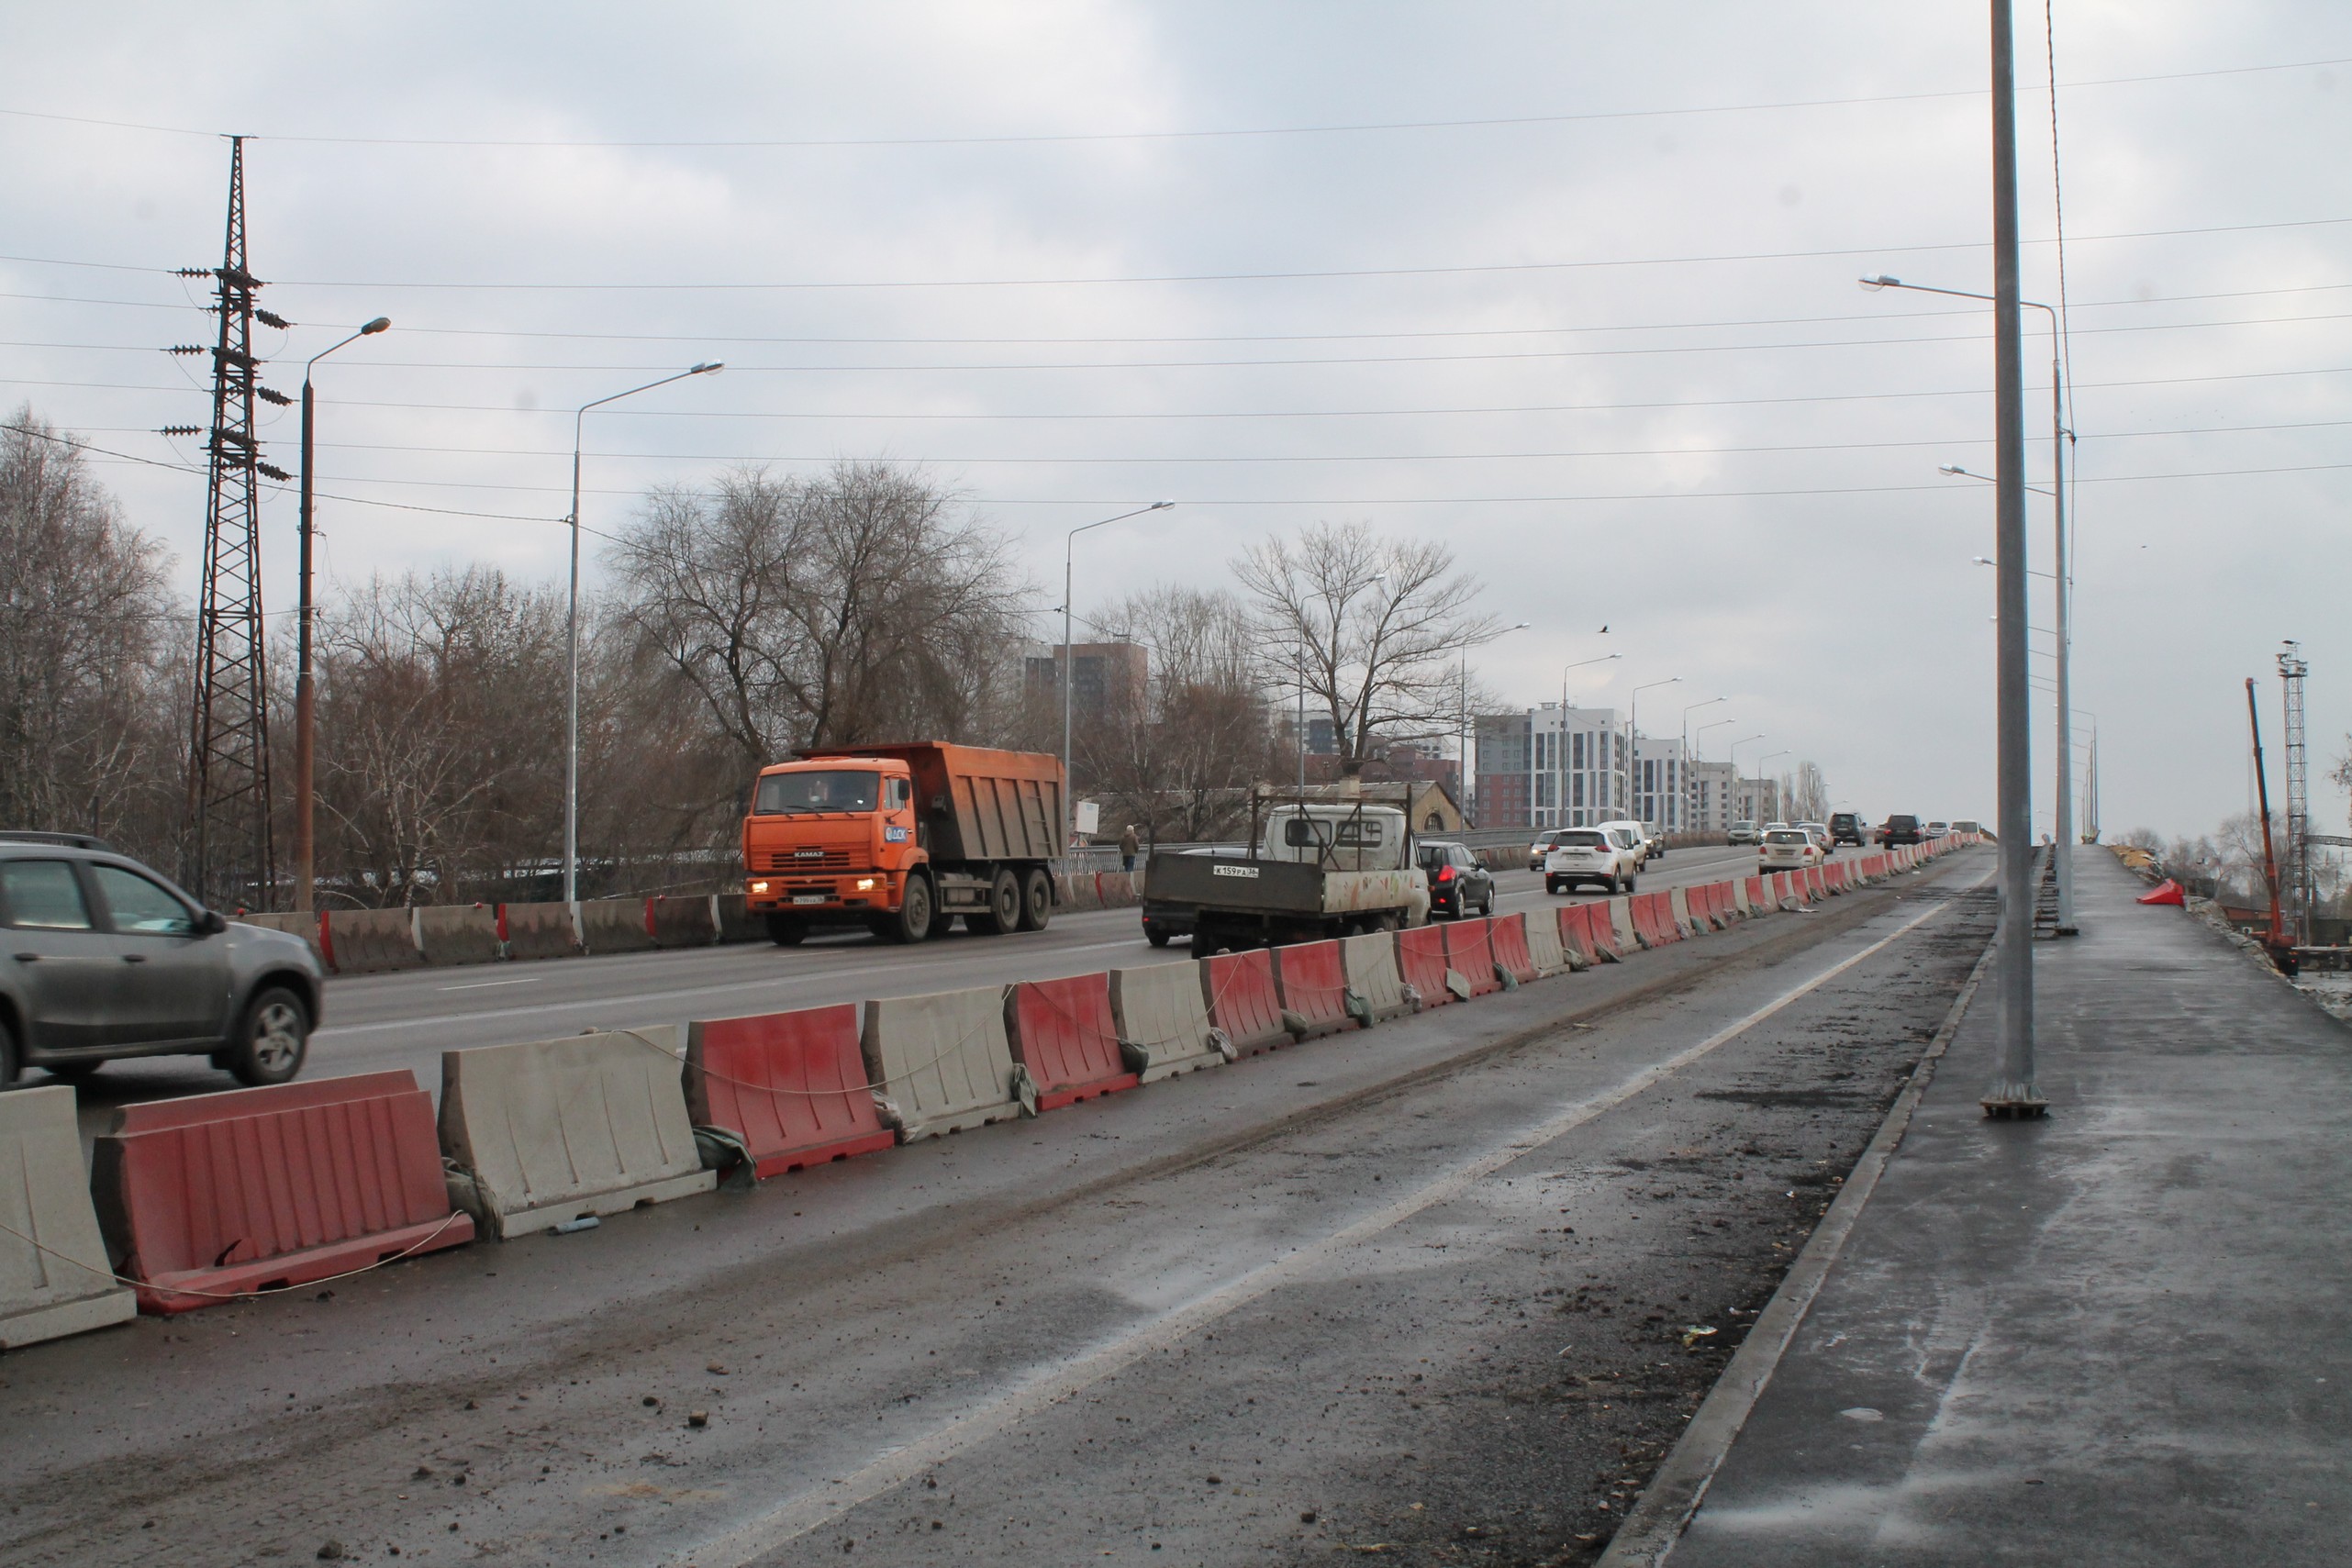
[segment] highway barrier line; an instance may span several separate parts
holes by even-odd
[[[1502,989],[1495,957],[1490,918],[1460,918],[1444,926],[1445,962],[1449,975],[1459,976],[1466,988],[1456,995],[1465,1000],[1497,993]]]
[[[853,1003],[764,1015],[688,1022],[683,1083],[691,1124],[721,1131],[741,1146],[758,1180],[891,1147],[896,1134],[881,1124],[861,1052],[859,1008]]]
[[[1485,1179],[1645,1092],[1872,957],[1945,909],[1940,902],[1688,1048],[1634,1073],[1605,1091],[1562,1106],[1549,1116],[1377,1210],[1069,1360],[1030,1373],[1004,1393],[942,1423],[913,1441],[891,1447],[854,1471],[791,1496],[711,1540],[673,1551],[665,1561],[678,1568],[747,1568],[800,1538],[972,1448],[1060,1404],[1156,1351],[1165,1350],[1428,1209],[1451,1201]]]
[[[679,1028],[670,1026],[654,1030],[594,1032],[558,1040],[443,1052],[439,1129],[441,1152],[452,1172],[451,1195],[502,1240],[713,1189],[717,1173],[703,1168],[681,1082]]]
[[[412,1253],[471,1241],[474,1225],[451,1204],[434,1134],[431,1099],[407,1069],[251,1088],[119,1106],[109,1130],[95,1140],[92,1184],[100,1223],[117,1272],[134,1282],[140,1310],[172,1315],[255,1292],[291,1288]]]
[[[1249,1055],[1291,1044],[1294,1038],[1283,1020],[1283,1011],[1271,949],[1256,948],[1209,956],[1197,961],[1198,982],[1210,1022],[1224,1031],[1238,1054]]]
[[[1060,979],[1016,983],[1005,989],[1005,1027],[1014,1057],[1026,1068],[1034,1085],[1040,1112],[1137,1086],[1140,1078],[1126,1065],[1110,1002],[1109,973],[1099,972]]]
[[[1220,1044],[1225,1038],[1211,1021],[1195,966],[1174,962],[1110,971],[1109,988],[1114,1018],[1128,1062],[1144,1084],[1188,1072],[1222,1065],[1228,1057]]]
[[[0,1094],[0,1349],[10,1349],[127,1321],[139,1307],[132,1291],[115,1282],[84,1170],[76,1119],[76,1093],[67,1085],[45,1085]]]
[[[1027,1069],[1015,1062],[1006,1028],[1002,987],[986,986],[949,992],[866,1001],[861,1041],[864,1064],[875,1089],[882,1122],[897,1129],[901,1143],[950,1134],[1031,1113],[1036,1108]]]
[[[1339,940],[1345,978],[1352,996],[1348,1004],[1364,1028],[1411,1013],[1415,1007],[1404,992],[1395,935],[1382,930]]]
[[[1343,951],[1337,940],[1279,946],[1272,951],[1272,962],[1286,1028],[1299,1040],[1344,1030],[1356,1023],[1348,1011],[1350,992]]]

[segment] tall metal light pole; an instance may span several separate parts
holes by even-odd
[[[1774,812],[1768,815],[1779,816],[1785,821],[1789,805],[1782,793],[1776,786],[1773,793]],[[1756,764],[1759,771],[1759,783],[1767,782],[1764,776],[1764,764],[1777,757],[1792,754],[1789,750],[1785,749],[1759,756]]]
[[[1063,789],[1062,852],[1066,856],[1075,834],[1075,806],[1071,791],[1072,760],[1072,694],[1075,682],[1073,639],[1075,539],[1079,534],[1125,519],[1174,506],[1174,500],[1163,500],[1070,529],[1065,539],[1065,628],[1060,679],[1064,699],[1062,760],[1064,772]]]
[[[579,729],[579,639],[578,617],[581,537],[580,509],[582,435],[585,414],[590,409],[692,376],[716,373],[723,369],[723,361],[703,361],[680,373],[582,405],[575,412],[575,430],[572,469],[569,583],[567,607],[567,724],[563,898],[567,905],[577,901]]]
[[[1682,772],[1680,795],[1684,821],[1676,825],[1687,831],[1690,826],[1689,822],[1693,787],[1690,770],[1691,753],[1690,750],[1691,737],[1689,719],[1690,714],[1702,708],[1727,701],[1727,697],[1719,697],[1689,706],[1682,710],[1682,749],[1679,762]]]
[[[1570,662],[1563,668],[1560,712],[1560,730],[1555,749],[1555,772],[1556,782],[1555,811],[1560,814],[1555,827],[1567,826],[1568,796],[1568,768],[1567,764],[1569,697],[1566,674],[1574,669],[1622,659],[1622,652]]]
[[[2057,929],[2061,935],[2075,935],[2072,857],[2074,789],[2071,772],[2070,624],[2071,573],[2065,488],[2066,448],[2076,436],[2064,423],[2063,353],[2058,314],[2050,305],[2020,299],[2017,307],[2039,309],[2046,314],[2051,333],[2052,485],[2046,493],[2053,498],[2055,573],[2047,574],[2055,583],[2057,655],[2056,746],[2059,763],[2055,801],[2056,827],[2053,853],[2058,893]],[[1858,281],[1867,291],[1894,288],[1996,303],[1995,295],[1912,284],[1884,274]],[[1965,470],[1948,466],[1944,472],[1964,474]]]
[[[318,361],[362,337],[381,333],[392,326],[390,317],[379,317],[366,323],[359,330],[312,356],[306,365],[301,396],[298,542],[297,674],[295,694],[295,836],[294,909],[295,913],[309,914],[314,908],[315,866],[315,693],[313,666],[314,589],[313,540],[315,530],[314,485],[314,394],[311,372]]]
[[[1731,725],[1738,722],[1735,717],[1728,717],[1700,726],[1692,734],[1693,754],[1693,768],[1700,764],[1700,753],[1703,751],[1703,736],[1710,728]],[[1727,826],[1733,816],[1726,802],[1726,807],[1723,813],[1723,821]],[[1734,770],[1734,784],[1736,784],[1736,770]]]
[[[1634,686],[1629,695],[1628,747],[1626,758],[1627,802],[1629,809],[1638,809],[1637,774],[1638,760],[1638,696],[1642,691],[1673,684],[1679,684],[1682,678],[1676,676]]]

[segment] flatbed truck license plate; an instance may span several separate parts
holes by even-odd
[[[820,905],[829,901],[827,895],[822,894],[800,894],[794,895],[792,902],[796,905]]]

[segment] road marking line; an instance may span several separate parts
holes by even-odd
[[[1051,1369],[1032,1373],[1009,1390],[908,1443],[890,1446],[853,1473],[819,1483],[703,1546],[672,1551],[667,1561],[697,1568],[742,1568],[937,1465],[1209,1325],[1428,1208],[1451,1200],[1484,1178],[1638,1095],[1857,965],[1949,906],[1940,900],[1884,936],[1688,1048],[1628,1077],[1611,1089],[1562,1108],[1533,1128],[1338,1230]]]
[[[490,987],[517,985],[540,983],[546,976],[529,976],[524,977],[477,982],[438,987],[442,992],[462,991]]]

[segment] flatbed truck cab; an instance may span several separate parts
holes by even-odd
[[[797,945],[814,929],[863,926],[886,940],[923,941],[960,914],[968,931],[989,935],[1043,929],[1060,899],[1051,868],[1064,817],[1064,779],[1058,757],[935,742],[805,750],[797,760],[760,771],[741,832],[747,904],[778,945]]]

